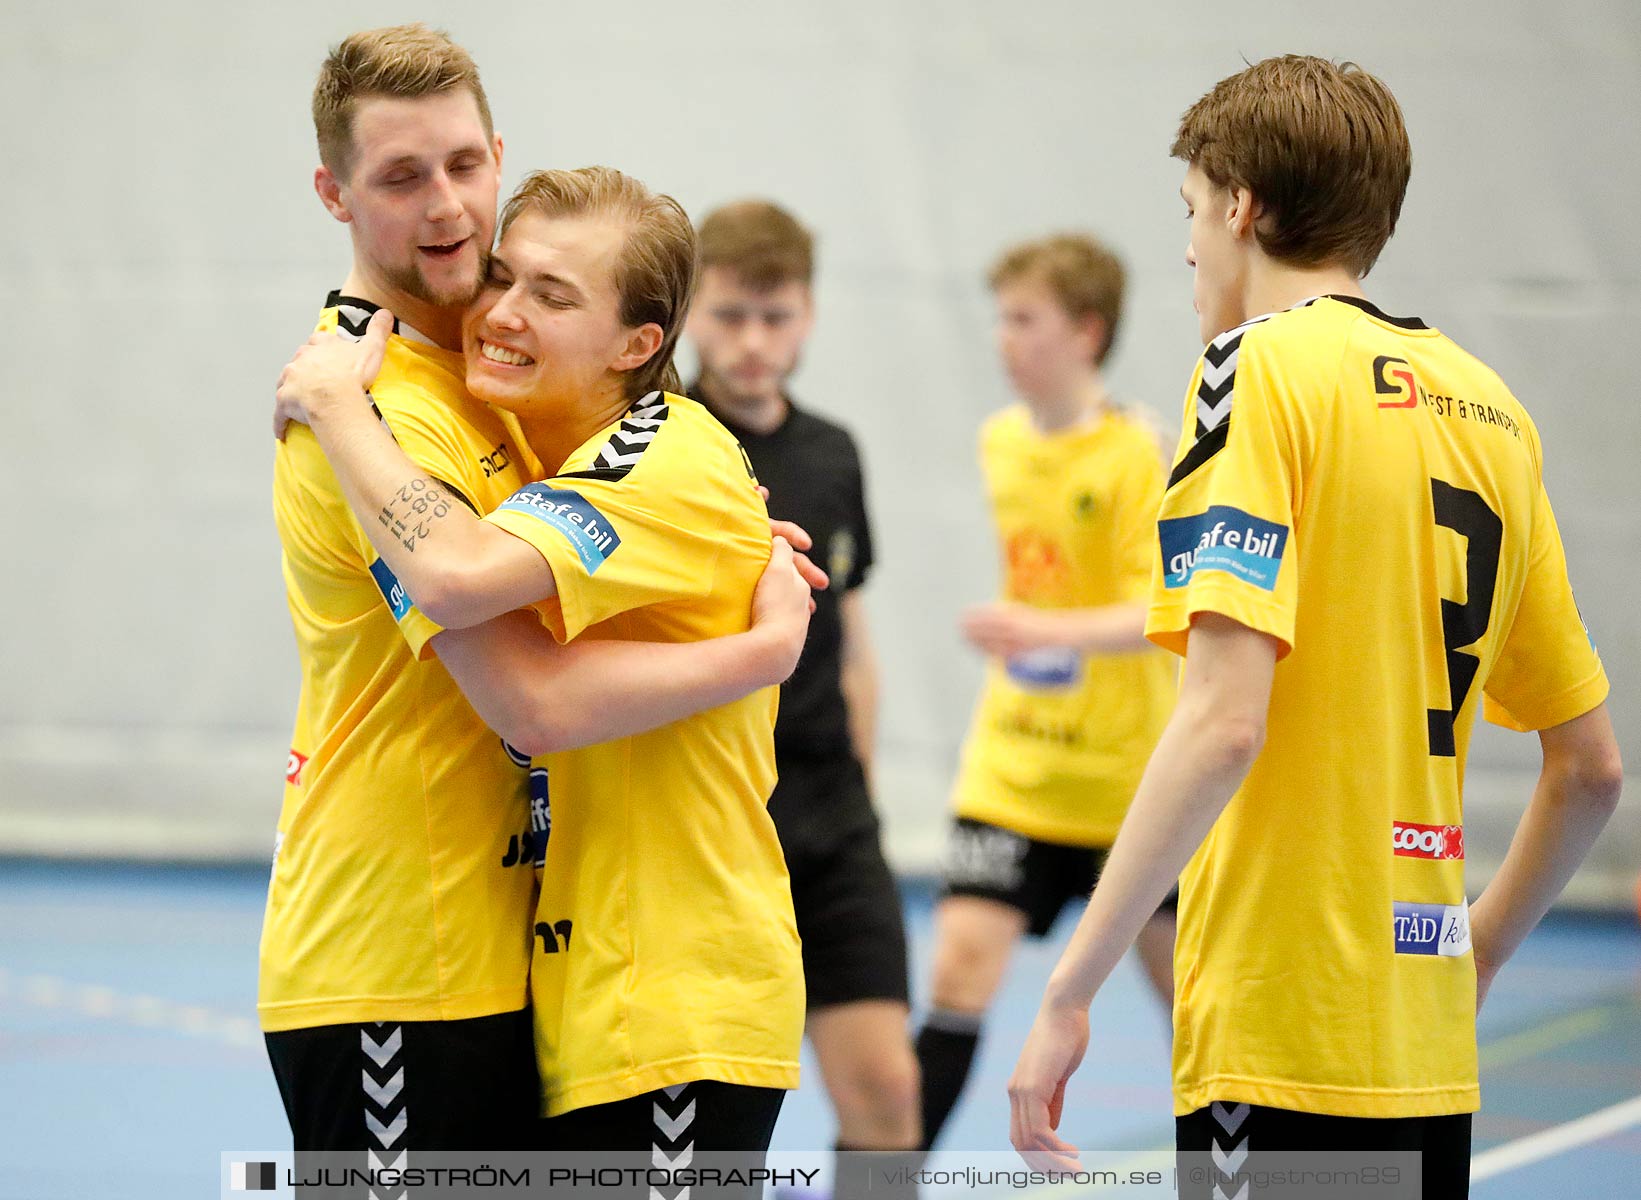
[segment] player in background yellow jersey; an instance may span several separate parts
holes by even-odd
[[[956,821],[946,855],[943,894],[936,908],[931,1010],[915,1042],[923,1078],[924,1147],[932,1147],[964,1087],[977,1047],[981,1025],[1021,934],[1044,937],[1068,901],[1087,899],[1171,706],[1175,675],[1168,656],[1149,646],[1143,635],[1152,532],[1163,487],[1162,449],[1147,422],[1112,401],[1101,372],[1120,318],[1125,273],[1116,255],[1086,235],[1060,235],[1016,246],[1003,255],[991,272],[1000,353],[1019,402],[988,419],[980,436],[981,463],[1004,562],[1003,599],[968,612],[963,622],[966,639],[988,656],[987,674],[955,787]],[[1171,897],[1145,926],[1138,943],[1142,965],[1165,1007],[1169,1003],[1173,925]]]
[[[1606,706],[1607,679],[1574,605],[1564,555],[1542,480],[1542,448],[1529,416],[1495,374],[1420,319],[1387,315],[1365,298],[1360,284],[1394,230],[1411,168],[1401,110],[1382,82],[1353,65],[1290,55],[1264,61],[1221,82],[1186,113],[1171,152],[1188,164],[1183,185],[1204,351],[1187,393],[1184,430],[1160,517],[1148,636],[1185,657],[1180,697],[1079,928],[1055,972],[1010,1084],[1012,1141],[1032,1161],[1066,1164],[1075,1150],[1058,1133],[1066,1081],[1086,1052],[1090,999],[1181,869],[1174,1063],[1177,1147],[1258,1165],[1261,1150],[1420,1150],[1426,1198],[1467,1195],[1471,1113],[1479,1106],[1474,1015],[1496,973],[1548,909],[1615,808],[1623,773]],[[1470,907],[1463,881],[1462,779],[1469,734],[1484,703],[1490,720],[1540,735],[1543,772],[1501,869]],[[1181,1195],[1210,1196],[1214,1180],[1182,1170]]]
[[[471,629],[440,629],[372,548],[310,432],[298,429],[276,452],[274,504],[303,677],[261,949],[259,1012],[298,1150],[507,1148],[531,1131],[539,1101],[527,1000],[537,848],[545,839],[545,797],[526,790],[530,767],[475,715],[475,707],[521,750],[547,751],[654,727],[769,686],[788,672],[801,644],[807,590],[788,573],[766,597],[785,616],[743,638],[691,645],[557,644],[530,614],[506,614]],[[403,537],[451,506],[489,509],[536,474],[514,425],[466,395],[459,343],[461,309],[475,292],[494,228],[500,152],[472,59],[440,33],[410,25],[353,35],[327,58],[313,101],[322,162],[315,179],[322,201],[353,233],[353,267],[319,322],[357,337],[380,304],[399,313],[374,393],[382,425],[431,480],[409,495]]]
[[[677,642],[745,630],[769,548],[767,517],[743,450],[703,407],[679,395],[671,358],[694,284],[695,232],[677,203],[606,167],[532,174],[507,204],[488,276],[464,326],[468,389],[517,417],[527,442],[553,474],[516,492],[485,520],[451,506],[408,545],[367,519],[378,550],[426,611],[448,628],[475,623],[532,602],[560,641],[630,637]],[[549,757],[554,819],[538,910],[532,988],[548,1147],[681,1152],[765,1150],[784,1091],[795,1086],[805,1006],[800,956],[782,850],[764,806],[773,784],[773,688],[646,735]],[[324,445],[358,516],[402,517],[405,495],[433,485],[372,417],[365,399],[382,318],[365,348],[319,336],[288,366],[280,393]]]

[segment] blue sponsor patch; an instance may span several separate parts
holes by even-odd
[[[518,512],[538,520],[563,534],[575,550],[587,574],[592,575],[621,544],[621,539],[606,517],[582,496],[573,490],[553,488],[542,482],[521,488],[499,506],[500,510]]]
[[[549,776],[547,767],[534,767],[530,770],[529,785],[531,801],[531,843],[534,853],[534,865],[538,868],[543,868],[551,827]]]
[[[395,621],[401,620],[413,608],[413,604],[406,590],[383,559],[378,558],[370,566],[370,572],[387,602]]]
[[[1399,954],[1451,957],[1461,956],[1470,950],[1471,944],[1467,905],[1443,905],[1394,901],[1393,917],[1395,952]]]
[[[1022,687],[1050,689],[1069,687],[1077,682],[1081,673],[1081,657],[1075,650],[1056,648],[1043,648],[1018,654],[1006,660],[1006,670],[1009,677]]]
[[[1186,586],[1200,570],[1218,570],[1268,591],[1274,591],[1289,532],[1288,528],[1256,517],[1230,506],[1211,506],[1205,513],[1159,521],[1159,535],[1165,586],[1170,589]]]

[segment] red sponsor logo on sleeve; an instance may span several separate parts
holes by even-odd
[[[288,753],[285,780],[287,784],[294,786],[300,786],[302,782],[302,771],[310,757],[302,754],[293,748]]]
[[[1437,860],[1464,860],[1463,825],[1433,825],[1398,821],[1393,823],[1393,850],[1395,855]]]

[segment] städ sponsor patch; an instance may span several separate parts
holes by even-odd
[[[1455,905],[1431,904],[1395,901],[1393,905],[1393,930],[1395,954],[1458,957],[1470,952],[1471,942],[1467,904]]]

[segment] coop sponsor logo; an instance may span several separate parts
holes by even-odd
[[[1408,822],[1393,822],[1393,852],[1398,856],[1440,860],[1464,860],[1464,838],[1462,825],[1433,825]]]

